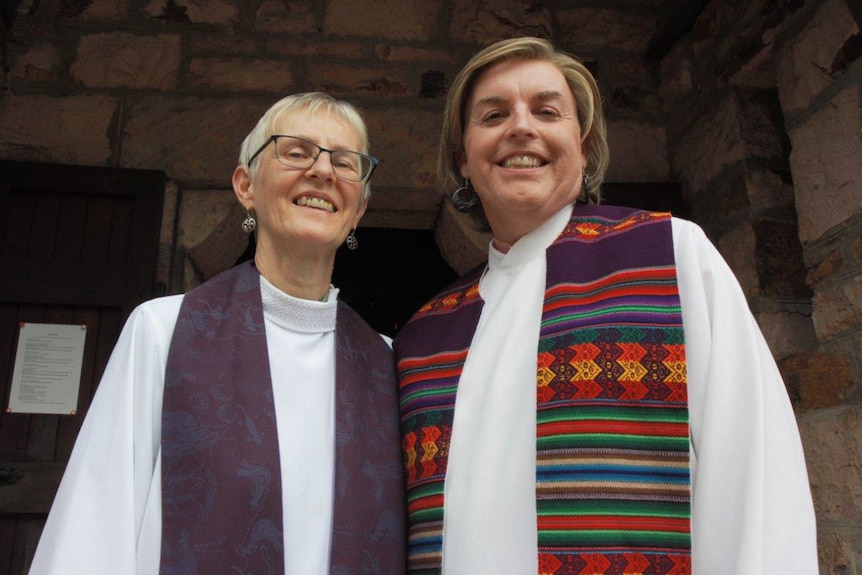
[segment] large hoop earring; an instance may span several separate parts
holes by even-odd
[[[456,209],[461,212],[467,212],[479,202],[479,198],[468,179],[465,178],[464,185],[456,189],[451,196],[451,202]],[[463,194],[467,197],[462,197]]]
[[[252,214],[250,210],[248,210],[246,216],[241,225],[241,227],[244,233],[249,234],[253,232],[256,228],[256,220]]]
[[[354,228],[349,234],[346,239],[346,246],[351,250],[356,250],[359,244],[354,232],[356,232]]]

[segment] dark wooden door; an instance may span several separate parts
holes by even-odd
[[[106,363],[125,320],[134,306],[152,296],[164,189],[163,172],[10,162],[0,162],[0,374],[4,403],[0,412],[0,574],[16,575],[26,573],[56,489]],[[87,325],[78,407],[75,415],[10,414],[7,410],[20,322]]]

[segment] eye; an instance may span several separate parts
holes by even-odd
[[[556,109],[548,107],[544,107],[538,110],[538,115],[543,117],[552,118],[556,118],[560,117],[560,113]]]
[[[354,171],[356,170],[357,164],[349,155],[343,154],[335,154],[333,158],[333,162],[336,167],[348,169]]]
[[[293,145],[284,149],[282,155],[284,157],[296,160],[305,160],[311,158],[313,158],[313,154],[309,148],[297,145]]]
[[[486,124],[490,124],[498,122],[502,120],[505,116],[504,112],[500,110],[492,110],[485,113],[481,116],[481,123]]]

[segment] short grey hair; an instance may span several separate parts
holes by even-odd
[[[249,159],[254,152],[258,150],[274,132],[277,121],[283,115],[301,111],[313,114],[321,110],[335,115],[349,125],[360,139],[361,149],[355,150],[369,155],[369,140],[367,128],[361,113],[352,103],[337,99],[323,92],[308,92],[287,96],[278,101],[267,110],[241,144],[239,156],[239,165],[247,169],[251,178],[255,176],[260,162],[259,157],[249,164]],[[363,182],[363,200],[370,196],[370,182]]]

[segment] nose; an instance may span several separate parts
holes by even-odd
[[[520,104],[513,107],[510,113],[510,120],[509,135],[512,137],[534,136],[536,132],[535,125],[535,119],[529,107],[523,104]]]
[[[335,173],[330,152],[325,151],[321,151],[313,164],[307,169],[306,174],[310,176],[315,176],[320,177],[326,180],[335,180]]]

